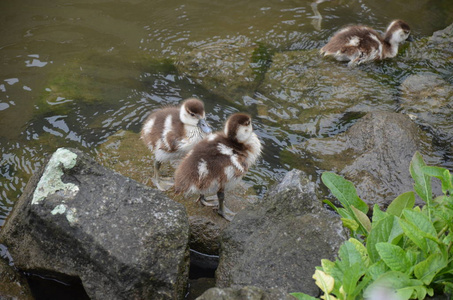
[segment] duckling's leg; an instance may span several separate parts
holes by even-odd
[[[198,197],[197,202],[199,201],[205,206],[218,206],[219,202],[214,200],[216,199],[206,199],[204,195],[202,194],[200,194],[199,199]]]
[[[154,160],[154,183],[159,190],[164,191],[168,190],[172,184],[173,183],[166,182],[161,180],[160,175],[160,168],[162,164],[163,163],[157,160]]]
[[[159,170],[161,166],[161,162],[156,160],[154,160],[154,178],[156,181],[157,183],[159,180]]]
[[[217,191],[217,195],[219,202],[218,214],[224,217],[226,220],[231,221],[232,221],[236,213],[233,212],[225,206],[224,201],[224,193],[223,191],[219,191],[218,193]]]

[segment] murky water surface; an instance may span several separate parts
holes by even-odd
[[[318,97],[323,91],[333,88],[328,76],[306,84],[312,86],[314,90],[280,91],[274,82],[269,82],[239,95],[222,97],[214,88],[205,86],[187,74],[182,74],[174,64],[175,59],[197,48],[222,42],[228,44],[245,40],[264,49],[264,65],[268,68],[273,56],[292,50],[315,50],[320,48],[335,31],[346,24],[355,23],[369,24],[382,32],[393,18],[405,19],[413,27],[413,37],[420,40],[453,23],[453,2],[449,0],[407,0],[403,1],[335,0],[319,3],[316,11],[311,1],[282,0],[278,1],[254,0],[249,1],[175,0],[131,1],[107,0],[76,1],[60,0],[1,0],[0,8],[0,227],[8,215],[30,176],[41,166],[44,157],[62,146],[77,147],[95,156],[97,146],[119,130],[139,131],[141,124],[149,111],[166,104],[175,104],[190,96],[200,97],[206,103],[209,122],[218,130],[229,114],[238,111],[250,112],[255,120],[255,129],[265,145],[264,156],[245,179],[257,189],[259,195],[263,195],[270,185],[280,179],[292,166],[291,161],[281,161],[280,152],[289,146],[300,143],[310,137],[330,136],[346,130],[357,117],[352,108],[346,113],[331,114],[325,118],[314,107],[336,110],[351,104],[341,101],[329,108]],[[394,101],[387,96],[398,94],[398,86],[412,67],[404,62],[393,63],[385,62],[375,65],[370,77],[379,79],[380,85],[366,84],[365,89],[371,98],[352,107],[370,107],[374,109],[397,110]],[[439,73],[452,84],[451,70],[440,67]],[[293,100],[310,98],[311,92],[315,95],[309,104]],[[452,128],[452,120],[445,125],[447,130]],[[375,95],[381,94],[382,85],[386,87],[381,98]],[[336,93],[342,93],[340,85]],[[287,108],[282,103],[288,100]]]

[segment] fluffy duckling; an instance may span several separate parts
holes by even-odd
[[[204,196],[206,194],[217,194],[218,202],[218,213],[230,222],[235,215],[224,205],[224,192],[234,187],[240,180],[261,154],[261,144],[257,136],[253,131],[250,115],[242,113],[235,113],[228,118],[223,131],[211,135],[196,145],[187,155],[182,161],[178,167],[175,174],[175,191],[177,195],[182,193],[191,194],[195,193],[200,194],[199,200],[205,205],[209,205]]]
[[[331,55],[340,61],[349,61],[348,66],[352,67],[370,61],[394,57],[397,55],[399,44],[405,41],[410,36],[410,28],[408,24],[401,20],[394,20],[389,25],[384,36],[382,36],[373,29],[369,27],[360,25],[350,26],[338,31],[320,51],[324,56]]]
[[[191,150],[196,143],[200,141],[207,135],[212,132],[205,119],[205,111],[203,102],[200,99],[190,98],[184,101],[179,107],[173,106],[169,106],[158,110],[150,114],[144,123],[141,132],[141,138],[154,155],[154,177],[156,186],[161,190],[166,189],[161,186],[159,175],[159,171],[160,167],[163,162],[174,161],[180,159]]]

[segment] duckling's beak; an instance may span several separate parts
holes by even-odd
[[[212,130],[210,126],[208,124],[204,118],[203,118],[199,120],[197,125],[203,132],[208,134],[212,132]]]
[[[412,36],[413,35],[409,35],[407,39],[406,40],[406,41],[411,42],[415,41],[414,40]]]

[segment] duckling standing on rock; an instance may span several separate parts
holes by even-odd
[[[203,101],[193,98],[189,98],[184,101],[180,107],[172,106],[166,107],[151,113],[144,123],[141,132],[141,136],[146,146],[154,153],[154,177],[156,186],[162,190],[166,189],[161,185],[159,173],[160,166],[164,162],[177,160],[181,158],[191,150],[195,144],[202,140],[206,135],[212,132],[205,120],[205,113]]]
[[[235,113],[228,118],[223,132],[218,132],[206,138],[195,146],[187,155],[180,164],[177,169],[175,175],[175,190],[176,194],[187,193],[195,193],[200,194],[199,200],[205,205],[213,206],[206,201],[204,195],[217,193],[218,203],[218,213],[230,222],[235,215],[224,205],[224,192],[234,187],[240,180],[261,154],[261,144],[257,136],[253,131],[250,115],[240,113]]]
[[[348,66],[352,67],[370,61],[394,57],[397,55],[399,44],[405,41],[409,36],[410,32],[410,28],[408,24],[401,20],[394,20],[389,25],[383,38],[373,29],[369,27],[360,25],[350,26],[338,31],[320,51],[324,56],[331,55],[340,61],[349,61]]]

